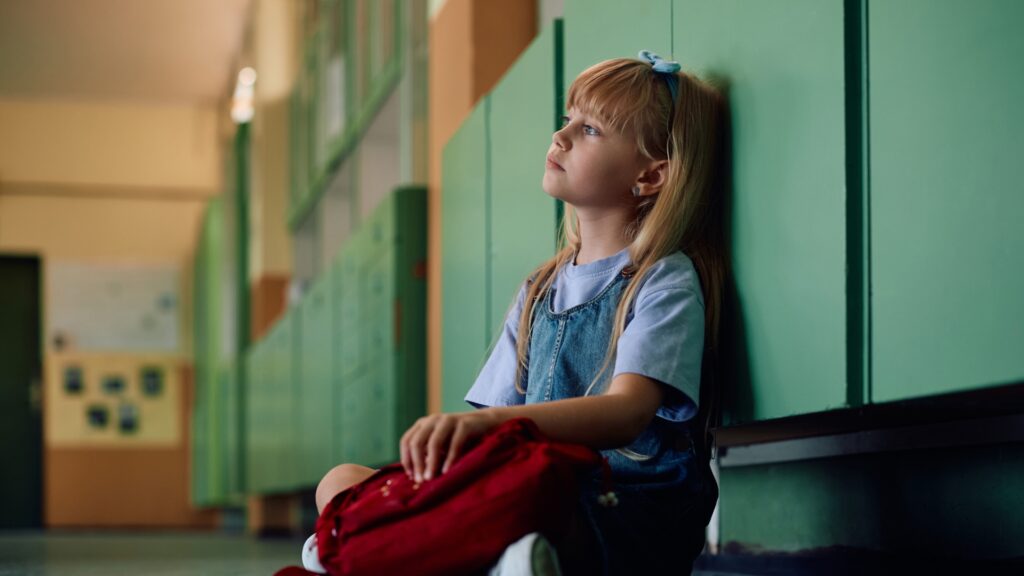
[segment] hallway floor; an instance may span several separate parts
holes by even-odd
[[[0,576],[103,576],[136,574],[150,576],[247,576],[252,575],[269,576],[286,565],[299,565],[302,540],[284,539],[262,539],[218,533],[61,532],[0,532]]]

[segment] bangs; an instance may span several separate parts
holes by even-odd
[[[649,146],[659,141],[664,142],[667,135],[668,115],[671,104],[667,87],[649,65],[638,60],[619,58],[598,63],[583,71],[573,82],[567,94],[566,109],[573,109],[595,118],[611,130],[619,134],[636,136],[642,152],[664,152],[664,146]],[[646,139],[640,135],[648,135]]]

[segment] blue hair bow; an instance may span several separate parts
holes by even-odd
[[[649,63],[655,72],[659,74],[666,82],[672,98],[672,103],[674,106],[678,93],[678,81],[677,72],[681,71],[681,66],[678,62],[665,60],[658,55],[648,50],[643,50],[638,53],[640,59]]]

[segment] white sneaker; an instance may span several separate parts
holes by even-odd
[[[530,533],[507,547],[495,566],[489,571],[488,576],[561,576],[556,550],[545,537],[539,533]]]
[[[314,572],[320,574],[327,574],[326,570],[322,565],[319,559],[316,534],[315,533],[308,538],[303,546],[301,558],[303,566],[307,571]]]

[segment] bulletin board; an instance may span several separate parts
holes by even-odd
[[[180,376],[182,360],[177,357],[154,355],[122,355],[78,352],[48,355],[46,366],[46,381],[44,393],[46,442],[49,447],[176,447],[182,442],[182,388]]]
[[[100,351],[120,352],[135,351],[179,353],[180,291],[180,272],[176,265],[101,264],[57,261],[49,263],[46,268],[47,300],[47,346],[57,350]]]

